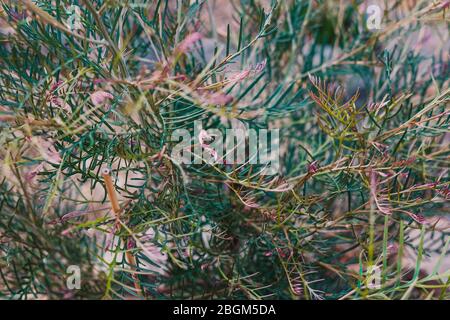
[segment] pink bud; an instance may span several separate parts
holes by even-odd
[[[427,223],[427,219],[422,215],[418,214],[412,214],[411,212],[410,216],[418,223],[421,224],[425,224]]]
[[[207,132],[207,131],[202,129],[199,134],[198,139],[200,144],[203,145],[205,144],[205,140],[207,141],[211,141],[212,139],[212,138]]]
[[[264,61],[258,63],[253,69],[253,71],[257,73],[262,71],[265,67],[267,62],[267,59],[262,60]]]
[[[312,163],[308,164],[308,173],[312,174],[317,172],[319,168],[318,167],[318,161],[313,161]]]
[[[129,238],[127,244],[127,249],[130,250],[136,247],[136,244],[133,238]]]
[[[293,293],[298,296],[299,294],[300,296],[302,292],[302,288],[301,284],[294,284],[292,290],[293,288]]]
[[[113,96],[113,95],[108,92],[100,90],[93,93],[92,93],[90,97],[92,102],[95,106],[101,105],[107,101],[107,100],[115,98]]]
[[[50,92],[52,92],[58,89],[63,82],[63,81],[60,80],[60,81],[55,82],[50,88]]]

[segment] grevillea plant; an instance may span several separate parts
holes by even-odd
[[[449,298],[449,103],[449,1],[382,1],[368,10],[373,1],[358,0],[206,1],[0,0],[0,298],[18,299],[352,299]],[[268,173],[266,164],[252,160],[249,148],[244,148],[243,162],[231,162],[213,147],[219,132],[227,136],[227,129],[240,130],[244,142],[251,140],[245,132],[269,132],[267,145],[257,145],[258,152],[276,150],[277,165]],[[179,131],[191,135],[192,143],[180,147]],[[188,152],[191,164],[177,159],[175,150]],[[208,159],[191,157],[190,152],[197,147]]]

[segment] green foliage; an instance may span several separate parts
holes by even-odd
[[[0,158],[2,171],[0,185],[0,295],[11,299],[50,298],[83,298],[210,299],[353,299],[448,298],[449,271],[441,271],[448,254],[448,230],[437,219],[448,219],[449,155],[448,14],[442,1],[418,1],[411,9],[401,1],[390,2],[381,31],[369,31],[365,26],[365,4],[360,1],[275,1],[269,6],[265,1],[216,2],[212,1],[148,1],[138,6],[136,1],[2,1],[0,43]],[[176,128],[194,132],[194,121],[223,132],[238,121],[249,129],[280,128],[281,171],[275,176],[261,175],[262,165],[180,164],[171,155],[178,142],[171,138]],[[66,288],[67,266],[79,265],[82,272],[82,290],[71,291]],[[113,212],[102,169],[111,167],[115,192],[119,197],[120,212]],[[381,266],[381,288],[367,289],[366,269],[374,265]],[[78,5],[81,30],[70,29],[70,5]],[[425,258],[439,256],[429,272],[421,266]],[[221,6],[229,6],[233,13],[229,22],[221,16]],[[422,31],[431,29],[432,43],[426,44]],[[432,46],[432,54],[427,54],[426,45]]]

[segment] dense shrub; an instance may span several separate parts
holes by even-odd
[[[380,1],[381,28],[369,31],[367,23],[372,18],[367,1],[167,1],[102,1],[98,0],[2,1],[0,26],[0,162],[0,296],[11,298],[116,298],[349,299],[448,298],[449,85],[448,1]],[[247,147],[243,163],[198,161],[188,165],[175,158],[179,132],[189,133],[194,139],[188,149],[198,148],[217,160],[209,128],[226,135],[229,128],[240,130],[244,142],[250,142],[245,133],[278,129],[279,139],[265,151],[279,148],[279,169],[268,173],[263,162],[253,163]],[[81,290],[70,290],[66,284],[69,266],[81,268]]]

